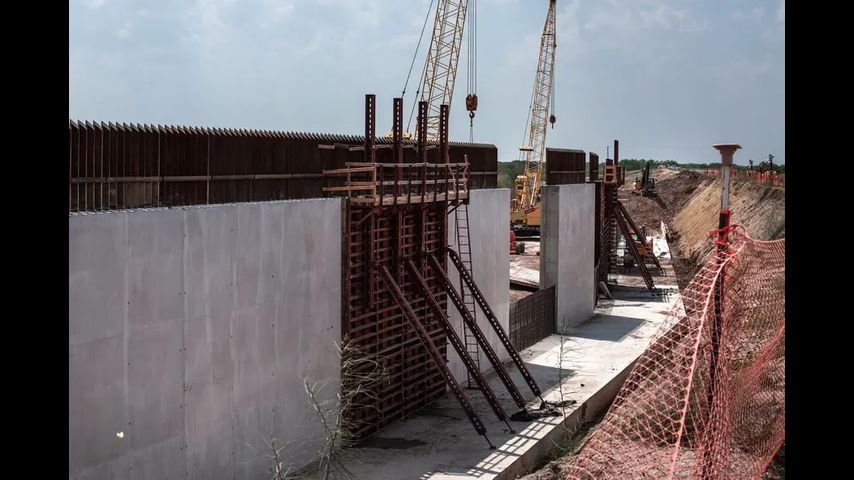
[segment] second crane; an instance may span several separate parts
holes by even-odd
[[[526,129],[526,143],[519,148],[526,166],[524,172],[515,179],[514,192],[511,207],[511,221],[514,230],[523,235],[539,234],[540,220],[540,210],[539,199],[542,180],[545,151],[545,143],[548,124],[554,124],[556,120],[555,115],[548,112],[553,109],[553,87],[556,40],[556,0],[549,0],[549,6],[542,34],[534,86]]]

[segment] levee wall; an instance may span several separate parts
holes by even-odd
[[[318,199],[69,215],[69,478],[201,479],[268,478],[272,462],[267,442],[277,439],[283,460],[296,466],[311,460],[324,439],[318,418],[307,400],[303,379],[324,384],[320,400],[334,399],[338,389],[340,363],[333,344],[341,338],[341,199]]]

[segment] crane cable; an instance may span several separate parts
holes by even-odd
[[[435,0],[431,0],[425,18],[415,51],[411,62],[409,71],[407,75],[404,87],[402,91],[401,97],[404,97],[411,75],[423,38],[427,23],[429,19],[433,4]],[[407,131],[411,122],[412,116],[417,100],[413,105],[407,125]],[[426,67],[426,61],[422,73],[422,78]],[[421,91],[416,91],[416,98],[420,92]]]
[[[470,0],[468,16],[468,20],[469,26],[468,31],[467,74],[468,90],[466,100],[466,107],[469,112],[470,124],[470,142],[473,142],[473,121],[477,107],[477,43],[476,0]]]

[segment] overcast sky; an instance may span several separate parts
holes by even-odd
[[[362,134],[364,93],[377,94],[379,133],[390,129],[392,98],[401,93],[430,0],[70,0],[69,115],[71,119],[351,134]],[[580,149],[606,155],[606,145],[619,138],[621,157],[698,162],[719,161],[713,143],[737,142],[744,148],[736,154],[736,163],[761,160],[773,153],[776,162],[785,163],[784,35],[785,0],[558,0],[558,31],[554,89],[557,123],[548,133],[547,146]],[[529,105],[547,0],[477,0],[478,44],[478,108],[473,140],[498,145],[500,161],[516,160]],[[451,140],[469,141],[469,126],[464,104],[466,92],[466,48],[463,44],[451,117]],[[422,43],[405,99],[407,116],[426,54]],[[424,42],[428,43],[431,18]]]

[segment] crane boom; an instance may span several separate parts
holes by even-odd
[[[556,43],[556,0],[550,0],[542,35],[534,86],[530,109],[527,139],[528,143],[520,148],[525,164],[524,174],[516,178],[516,201],[513,207],[515,211],[524,210],[529,210],[537,206],[543,168],[545,149],[545,144],[548,122],[554,123],[554,116],[549,117],[550,102],[552,97]]]
[[[434,141],[438,139],[439,118],[441,105],[446,103],[450,108],[454,87],[462,37],[465,23],[468,0],[440,0],[436,11],[431,41],[419,90],[420,94],[420,100],[428,102],[427,123],[427,141]]]

